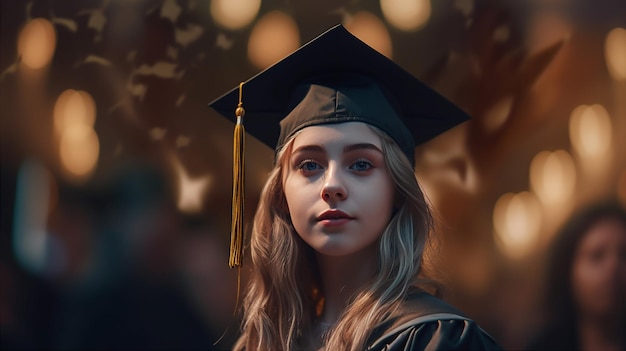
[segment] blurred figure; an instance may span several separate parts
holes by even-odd
[[[136,165],[124,169],[103,190],[97,205],[97,228],[89,271],[82,280],[76,282],[66,290],[57,323],[54,348],[63,349],[151,350],[196,349],[208,350],[219,349],[220,345],[214,345],[222,332],[209,323],[194,301],[190,299],[180,272],[181,246],[189,229],[184,219],[176,209],[168,190],[166,180],[157,168]]]
[[[619,203],[609,202],[596,205],[585,209],[571,219],[564,227],[554,241],[547,269],[546,300],[547,324],[541,331],[535,341],[529,345],[529,349],[536,350],[556,349],[563,350],[626,350],[626,260],[626,211]]]
[[[178,251],[178,261],[180,280],[180,284],[193,308],[213,333],[214,350],[230,350],[239,334],[240,315],[234,315],[238,297],[237,286],[238,273],[228,267],[228,229],[224,230],[211,215],[202,214],[194,216],[188,216],[182,229],[182,242]],[[245,284],[248,274],[247,270],[242,270],[240,276],[241,284]]]

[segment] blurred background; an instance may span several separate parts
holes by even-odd
[[[470,113],[474,119],[416,149],[417,174],[436,212],[441,246],[438,255],[439,273],[447,287],[445,298],[475,319],[507,349],[521,349],[542,318],[539,309],[547,250],[556,232],[576,210],[605,199],[626,201],[626,2],[618,0],[308,0],[300,1],[278,0],[80,0],[1,1],[0,82],[1,130],[0,343],[4,349],[80,348],[139,349],[228,349],[239,326],[233,316],[238,272],[227,267],[231,191],[232,125],[206,104],[338,23]],[[261,187],[272,165],[273,151],[248,136],[246,219],[252,219]]]

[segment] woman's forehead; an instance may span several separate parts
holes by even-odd
[[[316,145],[319,146],[339,146],[343,147],[348,145],[363,144],[371,144],[382,150],[382,144],[380,136],[367,124],[363,122],[346,122],[342,123],[317,125],[303,128],[294,139],[293,148],[294,151],[304,146]]]
[[[598,220],[591,226],[587,232],[581,239],[579,247],[583,249],[592,249],[599,246],[608,245],[613,246],[626,243],[626,227],[624,227],[624,223],[619,219],[610,217],[606,217]]]

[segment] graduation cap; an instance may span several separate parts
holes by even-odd
[[[231,267],[240,266],[243,247],[243,143],[245,130],[277,152],[294,133],[308,126],[326,124],[360,121],[377,127],[389,135],[399,146],[410,162],[414,165],[414,148],[469,118],[467,114],[389,59],[354,36],[341,25],[337,25],[306,44],[288,56],[212,102],[210,106],[235,123],[235,137],[233,199],[233,226],[231,234]]]

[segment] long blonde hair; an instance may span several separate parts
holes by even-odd
[[[262,192],[254,221],[250,245],[252,269],[248,287],[244,300],[244,314],[241,335],[233,350],[294,350],[303,348],[303,339],[314,327],[314,321],[323,300],[319,290],[319,279],[313,251],[297,234],[291,221],[282,184],[285,161],[289,156],[296,133],[277,154],[276,165],[269,177]],[[396,209],[379,242],[378,271],[368,287],[354,296],[324,342],[326,350],[363,350],[373,329],[393,315],[407,296],[411,288],[420,282],[419,276],[422,267],[423,253],[433,227],[433,221],[430,209],[418,184],[411,164],[394,141],[385,133],[375,127],[370,126],[381,139],[386,163],[396,187],[395,201]]]

